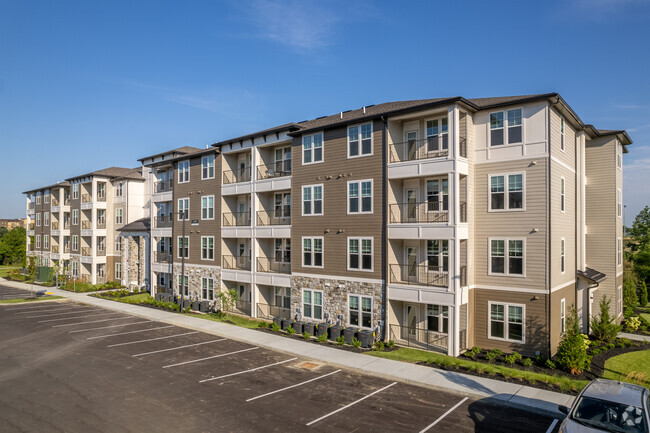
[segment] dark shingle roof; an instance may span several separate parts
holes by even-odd
[[[144,232],[142,231],[150,232],[150,218],[142,218],[117,229],[117,231],[124,232]]]
[[[30,190],[23,192],[23,194],[27,194],[47,189],[53,189],[57,187],[67,187],[70,185],[68,181],[63,181],[55,184],[42,187]]]
[[[170,153],[176,156],[176,154],[188,154],[196,152],[203,149],[190,146],[185,146],[174,149],[173,149],[156,154],[148,156],[139,159],[137,160],[141,162],[147,159],[153,158],[165,155]]]
[[[107,168],[95,171],[89,173],[68,178],[67,181],[70,181],[86,177],[98,176],[112,178],[141,178],[141,170],[139,167],[137,168],[109,167]]]
[[[595,283],[599,283],[606,279],[606,274],[600,272],[586,266],[585,271],[577,270],[576,272],[578,277],[584,278],[594,282]]]
[[[237,142],[243,141],[257,137],[277,133],[284,131],[293,131],[297,130],[301,128],[301,126],[293,122],[292,122],[281,125],[252,133],[248,134],[238,137],[214,143],[212,146],[220,146]]]
[[[542,94],[523,95],[513,96],[494,97],[478,98],[472,98],[467,100],[478,108],[483,109],[497,107],[503,105],[507,105],[548,98],[559,95],[556,93],[546,93]]]

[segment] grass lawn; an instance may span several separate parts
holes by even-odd
[[[41,296],[43,297],[34,298],[12,299],[6,300],[2,300],[1,299],[0,304],[9,304],[26,302],[30,302],[43,301],[48,300],[63,299],[63,297],[59,296]]]
[[[411,363],[424,362],[431,364],[443,366],[453,366],[462,367],[458,372],[463,372],[463,368],[470,371],[474,371],[486,373],[492,375],[501,374],[506,377],[514,378],[530,382],[540,382],[554,384],[558,386],[563,390],[580,390],[589,382],[581,380],[573,380],[568,378],[532,372],[523,371],[518,369],[489,364],[447,356],[442,354],[407,348],[400,348],[394,351],[386,352],[372,351],[365,354],[374,356]]]
[[[648,387],[650,384],[650,349],[649,350],[641,351],[627,353],[613,357],[607,360],[605,364],[604,378],[639,384]]]
[[[268,322],[237,316],[238,315],[219,316],[215,314],[211,314],[199,315],[193,314],[192,316],[208,320],[231,324],[242,327],[247,328],[254,329],[267,326],[270,324]]]
[[[21,268],[18,266],[0,266],[0,277],[3,278],[7,278],[10,270],[19,269]]]

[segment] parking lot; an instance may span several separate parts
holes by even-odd
[[[126,432],[153,431],[296,431],[338,432],[342,431],[439,432],[505,432],[525,426],[530,433],[556,431],[558,426],[554,419],[507,407],[493,401],[409,385],[343,370],[311,360],[296,357],[213,335],[82,304],[44,301],[40,303],[3,305],[0,310],[0,420],[4,431]]]
[[[6,286],[0,286],[0,300],[20,299],[25,298],[30,296],[31,292],[26,290],[14,288]],[[37,286],[34,289],[34,293],[42,289],[41,287]]]

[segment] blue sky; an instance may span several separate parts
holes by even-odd
[[[394,1],[272,1],[268,0],[206,1],[40,1],[0,0],[0,159],[0,218],[25,217],[24,191],[108,166],[138,166],[137,158],[185,145],[203,147],[214,142],[291,121],[299,121],[388,101],[453,96],[478,97],[559,92],[585,122],[604,129],[626,129],[634,141],[624,161],[626,218],[627,224],[650,200],[650,54],[650,0],[594,0],[474,2]]]

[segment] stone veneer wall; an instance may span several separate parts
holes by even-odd
[[[351,281],[345,279],[325,278],[313,278],[309,277],[293,276],[291,286],[291,315],[295,315],[297,309],[304,313],[302,309],[302,289],[308,289],[319,290],[323,292],[323,314],[328,313],[330,321],[334,324],[337,322],[339,314],[343,316],[341,321],[343,325],[348,325],[348,294],[370,296],[373,298],[373,307],[372,318],[373,328],[377,326],[384,316],[383,312],[384,308],[383,289],[381,283],[374,283]]]
[[[194,297],[196,294],[197,299],[201,299],[202,293],[202,278],[211,278],[215,281],[213,286],[215,293],[221,290],[221,267],[206,267],[187,264],[185,266],[185,275],[188,276],[189,292],[189,297]],[[181,264],[177,263],[173,263],[173,285],[174,293],[179,294],[178,276],[181,276]]]
[[[120,259],[122,266],[122,284],[131,290],[145,287],[148,277],[146,270],[146,238],[143,236],[125,236],[122,243],[123,248],[128,248],[128,263],[126,252],[122,252]],[[138,268],[140,268],[140,277],[135,286],[130,282],[137,280],[138,272]],[[137,261],[133,259],[137,257]],[[105,272],[108,274],[108,270]]]

